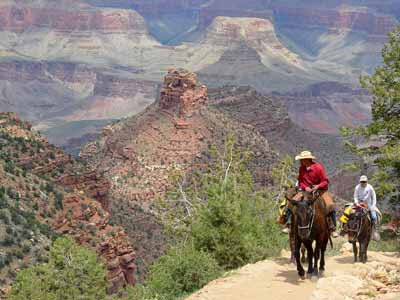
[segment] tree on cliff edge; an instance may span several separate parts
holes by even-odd
[[[377,192],[381,196],[393,195],[391,200],[393,204],[399,204],[400,178],[400,27],[389,34],[390,41],[384,46],[382,52],[383,64],[375,69],[374,75],[361,77],[361,83],[362,87],[366,88],[373,94],[372,113],[372,123],[367,126],[359,128],[354,133],[366,137],[369,141],[373,140],[377,140],[381,142],[379,146],[357,149],[362,156],[371,159],[378,168],[378,172],[374,176],[373,180],[377,187]]]

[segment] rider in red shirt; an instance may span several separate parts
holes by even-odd
[[[335,237],[337,236],[336,231],[336,213],[332,195],[328,192],[329,180],[327,176],[323,166],[319,163],[312,160],[316,159],[310,151],[303,151],[297,157],[296,155],[296,160],[300,160],[300,164],[298,180],[298,185],[299,193],[293,197],[293,200],[297,201],[301,199],[304,191],[311,192],[318,191],[321,197],[324,201],[327,209],[327,215],[331,218],[332,222],[327,222],[330,223],[330,229]]]
[[[328,188],[329,182],[324,169],[322,165],[316,162],[311,161],[307,167],[305,160],[301,160],[301,165],[299,170],[298,183],[300,189],[306,191],[310,187],[310,192],[314,186],[318,189],[324,190]]]

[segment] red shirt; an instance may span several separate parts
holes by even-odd
[[[324,189],[328,188],[329,182],[328,177],[327,179],[326,173],[322,165],[318,163],[315,162],[314,161],[310,167],[300,166],[298,180],[299,187],[303,190],[305,190],[307,186],[311,188],[314,185],[318,185],[319,189]]]

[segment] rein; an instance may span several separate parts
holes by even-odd
[[[353,241],[357,241],[362,230],[362,223],[364,218],[368,218],[366,219],[369,220],[367,214],[363,214],[363,215],[360,216],[357,221],[357,225],[356,229],[349,229],[348,227],[347,231],[352,232],[358,232],[352,240]],[[365,213],[366,210],[363,207],[363,212]]]
[[[313,192],[313,198],[312,203],[313,207],[312,212],[312,216],[310,221],[308,225],[304,226],[298,226],[298,230],[301,230],[308,229],[307,234],[307,238],[309,238],[311,234],[312,228],[314,224],[315,216],[315,203],[318,199],[320,197],[315,197],[315,192]]]
[[[348,227],[347,231],[352,232],[357,232],[357,233],[352,240],[353,241],[357,241],[359,236],[361,232],[362,226],[362,221],[363,217],[361,217],[356,221],[358,221],[357,224],[357,228],[355,229],[349,229]]]

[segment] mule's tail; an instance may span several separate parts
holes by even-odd
[[[333,244],[332,239],[330,234],[329,236],[329,240],[331,248],[333,249]]]

